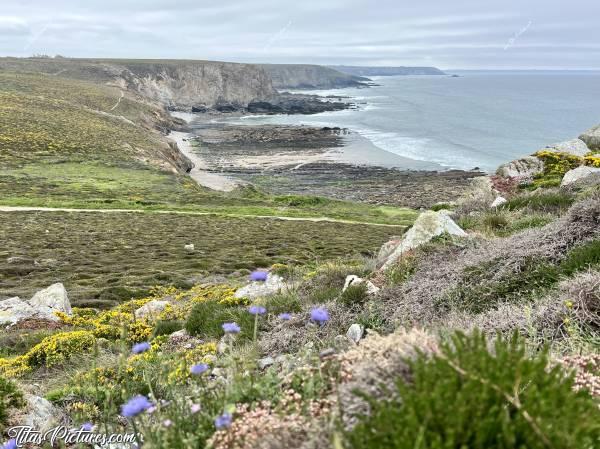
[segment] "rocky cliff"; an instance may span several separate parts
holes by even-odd
[[[47,73],[66,78],[81,79],[115,85],[172,109],[208,108],[231,105],[237,108],[246,106],[253,101],[270,101],[277,95],[269,76],[261,67],[255,65],[208,61],[152,60],[121,60],[49,58],[2,58],[0,62],[0,70],[37,72]]]
[[[278,89],[326,89],[365,86],[368,79],[343,73],[328,67],[315,65],[297,64],[262,64],[261,66],[272,78],[273,86]]]
[[[434,67],[406,67],[402,66],[398,67],[374,67],[352,66],[331,66],[331,68],[343,73],[356,76],[384,76],[407,75],[445,75],[446,73]]]

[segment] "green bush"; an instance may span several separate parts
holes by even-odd
[[[544,193],[540,193],[518,196],[511,199],[503,206],[510,210],[516,210],[526,208],[537,211],[558,210],[565,210],[571,206],[574,203],[575,199],[572,194],[564,192],[548,192]]]
[[[449,210],[450,210],[454,208],[454,206],[450,204],[444,203],[439,203],[434,205],[430,208],[432,211]]]
[[[507,227],[509,223],[507,218],[505,214],[501,212],[496,211],[494,212],[490,212],[485,214],[483,218],[483,224],[487,229],[494,230],[501,230]]]
[[[164,335],[169,335],[184,328],[184,322],[175,320],[160,320],[156,322],[153,332],[153,337]]]
[[[559,366],[549,367],[546,352],[528,358],[523,342],[515,335],[511,340],[496,339],[494,352],[488,351],[485,337],[479,333],[469,336],[458,333],[452,338],[452,344],[444,344],[440,354],[429,359],[422,355],[411,363],[412,377],[410,384],[399,379],[397,383],[397,393],[391,401],[371,401],[371,415],[362,418],[357,426],[347,434],[348,446],[354,449],[441,449],[588,448],[597,447],[600,436],[600,412],[597,404],[587,392],[573,392],[573,377],[566,377]]]
[[[578,271],[589,268],[589,267],[600,264],[600,240],[593,240],[589,242],[575,247],[567,254],[567,256],[560,266],[561,272],[566,275],[571,275]]]
[[[293,195],[284,195],[282,196],[278,196],[274,198],[275,203],[276,203],[291,207],[314,206],[322,205],[331,202],[327,199],[322,197],[313,196]]]
[[[254,316],[249,313],[246,307],[232,307],[212,301],[203,301],[194,306],[185,324],[185,329],[190,335],[208,338],[217,339],[224,335],[222,327],[223,323],[230,322],[236,322],[241,328],[240,337],[247,339],[251,339],[253,335],[254,323]]]
[[[340,302],[347,306],[350,306],[358,304],[362,304],[368,297],[367,286],[365,282],[362,283],[351,285],[344,291],[340,297]]]
[[[12,409],[16,409],[24,406],[24,402],[22,393],[17,388],[14,383],[0,376],[0,435],[4,430],[9,410]]]

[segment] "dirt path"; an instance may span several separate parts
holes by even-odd
[[[406,225],[399,225],[365,222],[330,218],[326,217],[293,217],[279,216],[259,215],[235,214],[212,212],[179,211],[169,210],[150,210],[128,209],[93,209],[61,208],[40,207],[18,206],[0,206],[0,213],[21,212],[45,212],[94,213],[144,213],[167,214],[205,216],[212,215],[235,218],[244,218],[267,219],[290,221],[322,222],[352,224],[399,228],[406,228]]]
[[[208,166],[204,160],[194,152],[189,140],[190,135],[188,133],[172,131],[168,136],[176,142],[178,147],[182,153],[186,156],[193,162],[194,166],[188,175],[199,184],[210,189],[215,190],[228,192],[233,190],[237,187],[238,183],[228,177],[207,171]]]

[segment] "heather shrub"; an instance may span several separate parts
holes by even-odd
[[[365,282],[357,284],[353,284],[347,287],[347,288],[341,295],[339,299],[341,303],[347,306],[359,305],[366,301],[368,298],[367,286]]]
[[[470,336],[458,333],[453,336],[452,343],[443,344],[440,353],[429,357],[420,356],[408,362],[412,374],[409,380],[399,378],[394,388],[395,394],[389,402],[366,399],[370,403],[371,413],[362,419],[347,435],[349,446],[355,449],[379,448],[477,449],[550,448],[593,448],[600,438],[600,411],[596,402],[586,392],[573,392],[573,379],[556,366],[549,368],[546,351],[532,357],[527,356],[524,344],[515,334],[511,339],[497,338],[493,351],[488,350],[486,338],[477,332]]]
[[[8,417],[8,412],[12,409],[16,409],[24,406],[23,396],[14,383],[0,375],[0,435],[4,430],[4,426],[6,425],[6,421]]]
[[[575,197],[571,194],[563,191],[558,190],[556,191],[552,191],[540,193],[536,192],[530,194],[517,196],[509,200],[504,206],[509,210],[515,210],[527,208],[536,211],[546,211],[565,210],[571,206],[575,201]]]
[[[163,335],[169,335],[184,328],[185,323],[183,321],[175,320],[160,320],[155,323],[153,334],[153,338]]]
[[[560,265],[561,272],[566,275],[570,275],[578,271],[600,264],[600,240],[596,239],[575,247],[568,253],[566,258]]]

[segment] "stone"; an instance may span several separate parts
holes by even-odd
[[[274,364],[275,362],[275,360],[271,357],[269,356],[258,360],[258,365],[259,369],[263,370],[268,367]]]
[[[349,328],[346,334],[347,338],[355,343],[358,343],[362,338],[364,334],[364,327],[357,323],[353,323]]]
[[[6,261],[9,264],[34,264],[34,260],[28,257],[24,256],[14,256],[7,258]]]
[[[54,312],[62,312],[71,315],[72,311],[70,302],[68,298],[67,291],[62,283],[55,283],[47,288],[39,291],[30,299],[29,304],[36,309],[46,307],[50,309]]]
[[[600,168],[585,166],[581,166],[567,172],[564,176],[561,182],[561,188],[577,188],[593,186],[600,184]]]
[[[349,286],[354,285],[358,285],[366,283],[367,291],[368,295],[373,295],[379,292],[380,289],[374,285],[371,281],[367,281],[355,275],[348,275],[345,280],[345,284],[342,291],[346,291]]]
[[[532,179],[534,176],[543,172],[544,166],[543,162],[535,156],[528,156],[502,165],[498,168],[496,174],[505,178],[514,178],[521,181]]]
[[[190,254],[194,252],[195,250],[195,245],[193,244],[185,244],[184,247],[185,251]]]
[[[25,400],[27,405],[26,408],[25,416],[19,418],[19,425],[32,427],[34,430],[44,432],[61,424],[64,416],[60,411],[47,400],[41,397],[29,394],[25,394]]]
[[[287,285],[282,277],[271,273],[269,273],[266,281],[255,281],[237,290],[234,295],[237,298],[242,298],[255,299],[274,295],[278,293],[282,290],[287,287]]]
[[[492,203],[490,206],[492,208],[496,208],[506,203],[507,203],[507,199],[501,196],[498,196]]]
[[[439,236],[446,233],[452,236],[465,237],[469,235],[457,225],[449,216],[449,212],[445,210],[437,211],[426,211],[419,216],[413,225],[407,232],[401,242],[398,243],[395,248],[383,262],[381,266],[381,270],[386,270],[396,263],[402,254],[408,251],[416,248],[430,241],[435,237]],[[383,260],[383,257],[378,256],[378,260]]]
[[[578,138],[571,140],[550,145],[547,146],[540,151],[548,151],[562,153],[566,153],[582,157],[591,151],[590,150],[584,141]]]
[[[155,317],[166,308],[169,303],[168,301],[158,300],[152,300],[140,307],[140,308],[136,309],[134,313],[136,318]]]
[[[600,151],[600,125],[598,125],[588,130],[578,137],[587,145],[590,151]]]
[[[26,302],[17,297],[13,297],[2,301],[0,301],[0,326],[11,326],[23,320],[31,318],[35,315],[35,309]]]

